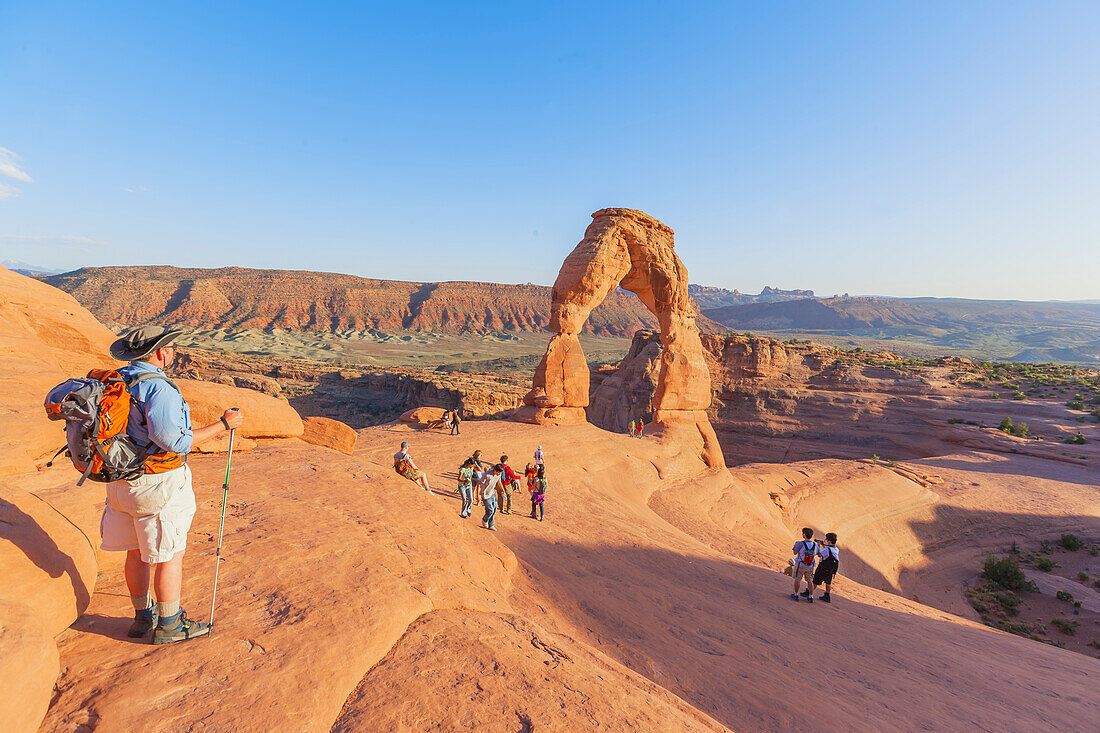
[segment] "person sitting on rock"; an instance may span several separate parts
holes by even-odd
[[[820,600],[831,604],[831,584],[839,568],[839,551],[836,546],[837,536],[835,532],[828,532],[825,536],[825,541],[819,549],[817,555],[822,558],[813,577],[814,586],[825,585],[825,591]]]
[[[445,430],[449,430],[451,426],[451,415],[450,411],[444,410],[441,421],[442,423],[442,428]]]
[[[467,458],[460,468],[458,474],[458,491],[463,502],[460,514],[461,518],[466,518],[470,516],[472,505],[472,499],[474,480],[473,476],[474,472],[474,465],[473,458]]]
[[[544,514],[545,496],[547,488],[547,481],[545,477],[545,466],[541,465],[538,467],[533,489],[531,495],[532,508],[530,517],[536,519],[536,509],[538,514],[537,519],[543,522]]]
[[[477,491],[485,504],[485,512],[481,526],[495,532],[495,516],[497,509],[497,492],[502,481],[503,465],[495,464],[492,469],[484,474]]]
[[[793,567],[794,591],[791,595],[792,600],[798,601],[802,579],[806,580],[807,590],[800,594],[812,603],[814,588],[813,573],[818,551],[817,543],[813,541],[814,530],[807,527],[802,529],[803,540],[796,543],[792,549],[795,554],[795,563]]]
[[[408,442],[403,441],[400,446],[400,450],[394,454],[394,468],[397,473],[416,483],[426,491],[431,491],[425,472],[419,469],[413,461],[408,451],[409,446]]]
[[[176,355],[172,343],[183,331],[149,325],[132,331],[112,344],[109,353],[118,360],[131,362],[118,371],[129,379],[148,373],[129,387],[132,396],[126,432],[137,445],[144,445],[147,459],[178,453],[183,464],[161,472],[150,472],[131,480],[114,481],[106,483],[106,501],[100,525],[103,551],[125,551],[124,577],[136,615],[127,635],[139,639],[153,629],[152,644],[168,644],[208,634],[210,625],[188,618],[180,603],[187,535],[197,508],[190,469],[186,464],[186,456],[195,446],[225,431],[241,427],[243,419],[240,410],[226,409],[217,422],[194,430],[190,421],[190,409],[177,386],[164,374]],[[151,590],[157,598],[154,605]]]
[[[501,455],[500,460],[504,477],[498,488],[501,512],[505,514],[511,514],[512,495],[514,491],[519,489],[519,475],[507,464],[508,459],[508,455]]]

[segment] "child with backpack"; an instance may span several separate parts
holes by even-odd
[[[507,462],[509,457],[502,454],[500,462],[503,472],[503,477],[497,489],[499,508],[502,514],[511,514],[512,504],[512,493],[519,488],[519,476]]]
[[[530,516],[532,519],[536,518],[536,509],[538,514],[538,520],[543,522],[544,514],[544,506],[547,483],[545,476],[545,467],[542,465],[538,465],[537,474],[534,480],[531,496],[532,507]]]
[[[839,551],[836,546],[837,536],[835,532],[830,532],[825,535],[825,541],[818,551],[818,556],[822,558],[813,577],[813,582],[815,586],[825,585],[825,593],[821,596],[821,600],[827,603],[831,603],[831,585],[839,567]]]
[[[472,501],[474,478],[474,460],[472,457],[465,460],[458,472],[458,491],[462,500],[462,508],[459,515],[463,518],[469,517],[472,509]]]
[[[800,595],[799,591],[803,578],[806,582],[807,590],[801,593],[811,604],[814,600],[813,596],[814,586],[813,574],[819,545],[812,539],[814,534],[813,528],[802,528],[803,539],[795,544],[792,550],[795,554],[795,562],[792,573],[794,580],[794,591],[790,597],[797,602]]]

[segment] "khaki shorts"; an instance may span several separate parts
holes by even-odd
[[[101,521],[101,549],[109,551],[140,550],[141,558],[146,563],[166,563],[186,547],[186,536],[196,511],[196,500],[192,488],[191,468],[184,466],[162,473],[144,475],[132,481],[107,482],[107,497]]]
[[[813,566],[808,566],[796,563],[793,570],[793,577],[799,580],[805,577],[806,582],[812,585],[813,583]]]

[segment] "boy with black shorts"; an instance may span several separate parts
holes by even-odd
[[[825,592],[820,599],[825,602],[832,603],[830,594],[832,581],[839,567],[839,551],[836,547],[837,537],[836,532],[830,532],[825,535],[825,541],[817,553],[821,560],[813,577],[813,582],[815,586],[825,585]]]

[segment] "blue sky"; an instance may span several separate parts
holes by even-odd
[[[696,282],[756,292],[764,285],[837,293],[1030,299],[1100,299],[1100,2],[838,3],[401,3],[307,4],[0,2],[0,257],[60,268],[107,264],[232,265],[336,271],[381,278],[552,283],[562,260],[581,238],[591,212],[610,205],[644,209],[677,230],[677,250]]]

